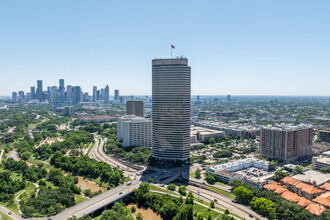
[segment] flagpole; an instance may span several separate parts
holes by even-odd
[[[171,44],[170,48],[171,46],[171,60],[172,58],[172,49],[173,49]]]

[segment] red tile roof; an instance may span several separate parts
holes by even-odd
[[[302,191],[312,195],[314,194],[323,192],[322,190],[317,188],[312,185],[306,184],[301,182],[297,184],[296,187],[297,188],[298,188]]]
[[[330,183],[326,183],[324,184],[319,188],[323,188],[329,191],[330,191]]]
[[[321,214],[325,209],[325,207],[319,205],[314,203],[312,203],[308,205],[305,209],[309,211],[311,213],[315,215],[320,216]]]
[[[303,197],[302,196],[297,204],[305,208],[307,206],[313,202]]]
[[[288,176],[283,178],[280,180],[284,183],[287,183],[291,185],[295,185],[299,183],[301,183],[301,181]]]
[[[297,194],[290,191],[286,191],[282,193],[281,196],[281,197],[285,199],[296,203],[299,202],[299,201],[301,197],[300,198]]]
[[[320,195],[314,199],[312,200],[315,202],[319,204],[321,204],[327,207],[330,207],[330,192],[325,192],[327,193],[324,193]]]
[[[264,189],[265,188],[268,190],[274,191],[279,187],[281,187],[281,184],[275,181],[276,182],[269,183],[271,184],[264,185]]]

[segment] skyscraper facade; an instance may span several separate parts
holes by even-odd
[[[114,90],[114,100],[118,101],[119,99],[119,90]]]
[[[142,101],[134,100],[130,100],[126,102],[126,115],[134,115],[140,117],[144,117],[144,102]]]
[[[31,99],[35,99],[36,97],[35,98],[36,94],[35,87],[33,86],[30,87]]]
[[[66,100],[72,102],[73,98],[72,86],[70,85],[68,85],[67,88],[67,93]]]
[[[109,87],[107,84],[105,88],[104,103],[107,104],[109,103]]]
[[[93,86],[93,102],[96,102],[97,98],[97,86]]]
[[[80,86],[77,86],[73,87],[73,103],[76,104],[80,102],[81,100],[81,90]]]
[[[42,80],[38,80],[37,83],[36,98],[37,99],[40,101],[43,101],[43,87]]]
[[[15,103],[17,102],[17,92],[12,92],[12,102]]]
[[[64,103],[65,99],[65,88],[64,79],[59,79],[59,86],[60,100],[61,103]]]
[[[191,99],[191,68],[188,64],[188,60],[184,58],[178,58],[176,59],[154,59],[152,63],[152,128],[153,132],[152,137],[152,156],[158,160],[174,162],[177,161],[185,161],[189,160],[190,154],[190,121]]]

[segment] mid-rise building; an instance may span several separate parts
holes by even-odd
[[[123,145],[124,147],[133,146],[146,146],[150,147],[152,142],[151,134],[152,128],[152,124],[150,119],[143,118],[141,117],[137,117],[134,115],[127,115],[117,119],[117,139],[119,140],[123,140]]]
[[[260,133],[260,152],[261,156],[276,160],[280,162],[289,163],[298,159],[307,158],[311,157],[312,153],[312,144],[313,130],[312,126],[303,124],[297,126],[293,126],[284,124],[278,124],[274,126],[266,126],[261,128]]]
[[[184,58],[177,58],[175,59],[156,59],[152,60],[152,128],[153,132],[152,145],[152,156],[158,160],[171,162],[180,161],[185,161],[189,160],[190,154],[190,121],[191,99],[191,68],[188,64],[188,59]]]
[[[319,133],[319,137],[322,141],[327,142],[329,142],[330,144],[330,130],[320,130]]]
[[[142,101],[134,100],[130,100],[126,102],[126,115],[134,115],[140,117],[144,117],[144,102]]]

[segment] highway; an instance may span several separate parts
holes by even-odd
[[[105,138],[103,138],[97,135],[94,137],[95,143],[92,149],[89,153],[89,157],[92,158],[93,158],[99,161],[103,161],[112,166],[120,168],[124,173],[125,175],[129,176],[133,179],[138,171],[138,170],[132,168],[127,166],[116,160],[107,155],[104,151],[103,148],[107,139]]]
[[[227,209],[231,212],[246,219],[250,219],[249,214],[255,217],[260,219],[267,220],[267,218],[265,218],[259,215],[252,210],[245,206],[237,203],[233,203],[231,198],[225,196],[221,194],[197,187],[189,185],[188,184],[187,189],[187,190],[192,192],[196,196],[198,196],[198,192],[200,192],[200,196],[201,196],[205,197],[203,199],[204,201],[206,197],[208,200],[212,200],[216,199],[218,200],[217,204],[220,208]]]
[[[142,182],[138,180],[134,180],[131,185],[127,186],[127,183],[123,184],[119,186],[109,190],[97,196],[96,196],[76,205],[66,209],[60,213],[55,216],[49,218],[56,220],[62,220],[67,219],[73,216],[80,217],[81,217],[85,214],[89,214],[92,213],[97,210],[106,206],[111,203],[120,199],[131,193],[136,189],[138,188],[141,183]]]

